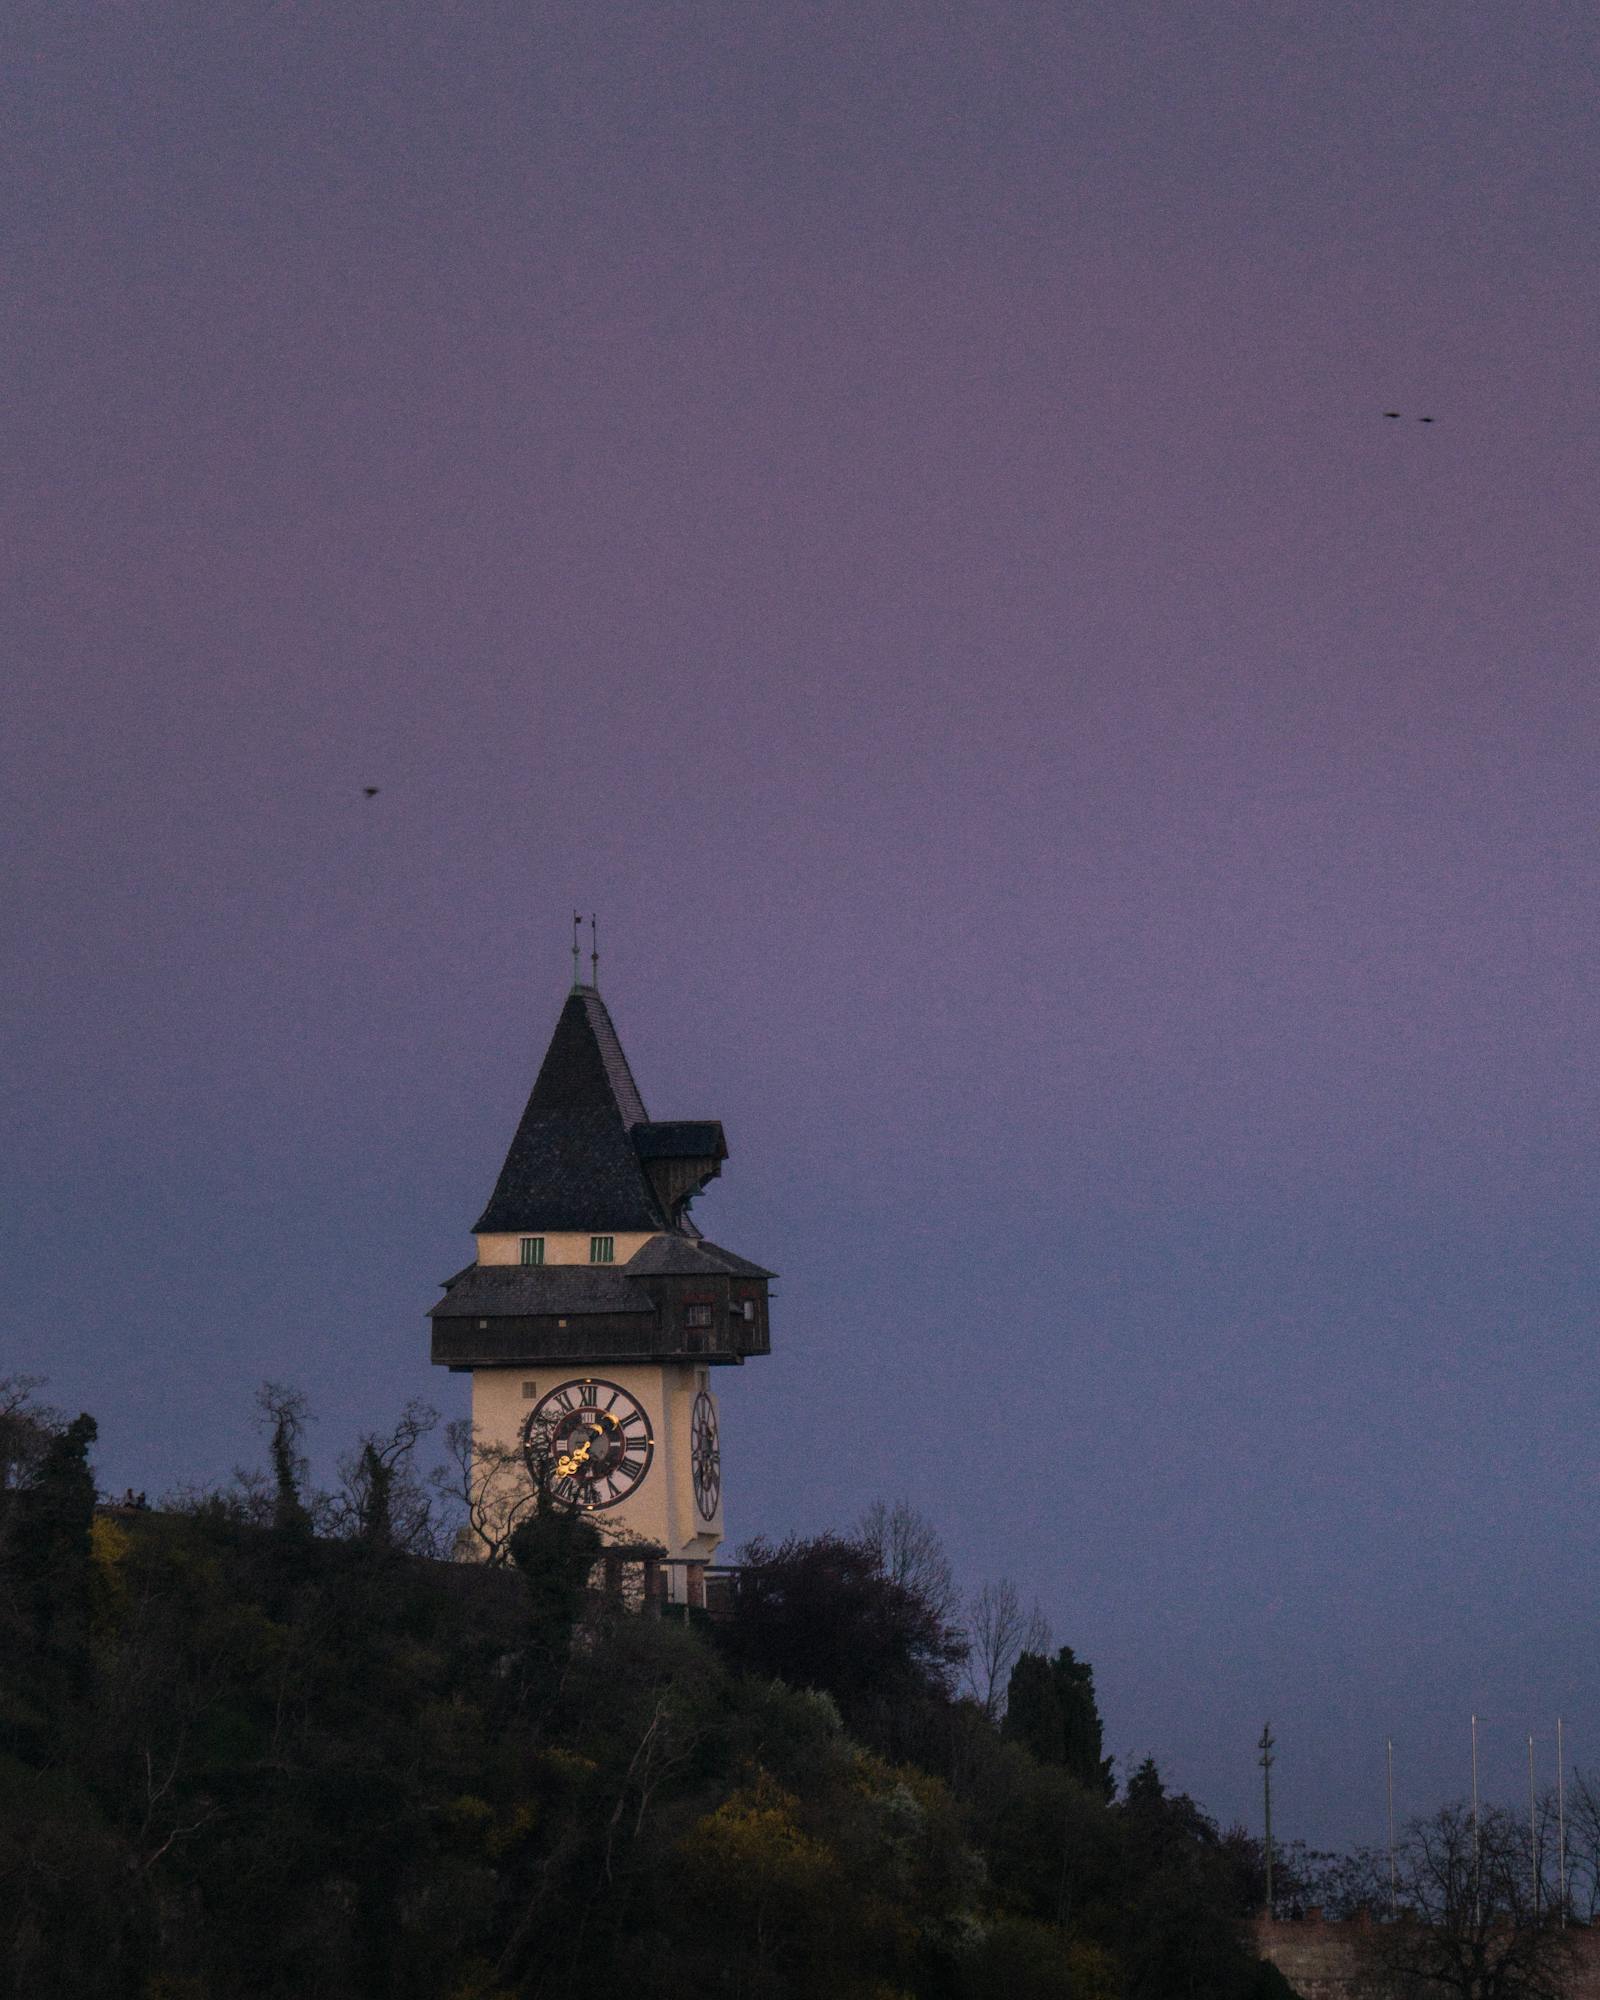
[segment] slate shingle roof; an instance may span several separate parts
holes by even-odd
[[[628,1278],[651,1276],[735,1276],[769,1279],[776,1274],[702,1239],[694,1240],[670,1234],[656,1237],[641,1247],[622,1269]]]
[[[603,1315],[655,1312],[655,1304],[645,1289],[628,1281],[623,1267],[490,1265],[469,1267],[428,1315],[435,1319]]]
[[[488,1205],[475,1226],[476,1232],[539,1232],[572,1230],[657,1231],[669,1226],[631,1136],[632,1126],[648,1123],[644,1106],[603,1001],[592,988],[579,988],[569,995]]]

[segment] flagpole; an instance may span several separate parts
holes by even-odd
[[[1532,1878],[1534,1921],[1537,1927],[1540,1911],[1540,1874],[1538,1848],[1534,1766],[1534,1738],[1530,1732],[1527,1740],[1530,1843],[1530,1862]]]
[[[1481,1898],[1480,1889],[1481,1867],[1481,1848],[1479,1808],[1478,1761],[1478,1719],[1475,1713],[1471,1717],[1472,1761],[1472,1807],[1474,1918],[1475,1927],[1481,1920]]]
[[[1274,1742],[1268,1722],[1264,1727],[1258,1746],[1261,1752],[1259,1762],[1263,1771],[1265,1872],[1266,1909],[1269,1920],[1273,1915],[1273,1853],[1271,1807],[1271,1787],[1270,1772],[1273,1761]]]
[[[1556,1726],[1557,1761],[1558,1845],[1558,1867],[1560,1924],[1564,1929],[1567,1921],[1567,1889],[1565,1847],[1563,1720],[1558,1716]]]

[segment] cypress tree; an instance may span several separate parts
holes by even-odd
[[[1060,1764],[1065,1762],[1062,1712],[1052,1664],[1044,1655],[1025,1650],[1019,1657],[1009,1678],[1003,1734],[1021,1744],[1042,1764]]]
[[[394,1472],[370,1439],[363,1444],[361,1464],[364,1484],[360,1513],[360,1539],[372,1547],[387,1550],[393,1548],[392,1493]]]
[[[1095,1699],[1092,1667],[1064,1645],[1052,1661],[1032,1651],[1021,1654],[1009,1680],[1004,1734],[1023,1744],[1040,1762],[1063,1766],[1090,1791],[1109,1800],[1114,1790],[1110,1760],[1103,1755],[1103,1730]]]
[[[50,1440],[31,1483],[17,1496],[14,1568],[37,1648],[40,1665],[51,1692],[81,1687],[87,1675],[91,1578],[91,1534],[97,1495],[87,1453],[97,1437],[96,1421],[82,1413]]]

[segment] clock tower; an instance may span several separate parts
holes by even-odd
[[[472,1376],[472,1420],[480,1443],[517,1454],[528,1482],[542,1481],[559,1501],[588,1510],[611,1540],[658,1550],[662,1593],[681,1602],[702,1602],[705,1567],[724,1534],[715,1371],[769,1351],[768,1270],[705,1240],[689,1217],[690,1202],[719,1172],[728,1152],[720,1122],[650,1120],[598,987],[576,983],[566,1000],[488,1205],[476,1223],[477,1258],[445,1283],[444,1297],[431,1311],[433,1361]]]

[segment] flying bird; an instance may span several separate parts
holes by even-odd
[[[373,786],[367,786],[363,788],[363,795],[369,799],[376,797],[380,788]]]
[[[1428,416],[1422,416],[1417,419],[1420,422],[1430,424],[1436,420],[1430,415]]]
[[[1401,413],[1393,410],[1389,410],[1382,413],[1386,419],[1399,420]]]

